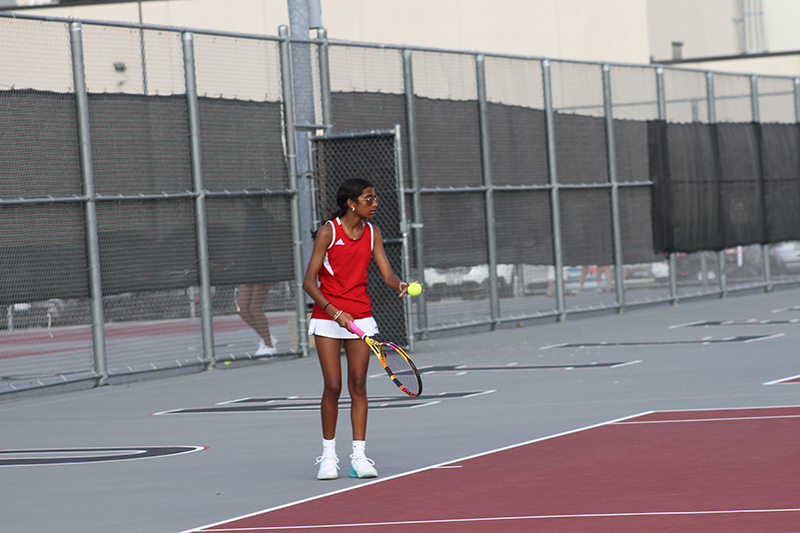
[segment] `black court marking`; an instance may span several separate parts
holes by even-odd
[[[691,345],[696,344],[702,345],[732,343],[749,343],[783,336],[786,334],[776,334],[752,336],[739,336],[715,339],[713,338],[708,338],[697,340],[673,341],[645,341],[621,342],[574,343],[576,344],[565,343],[547,346],[538,348],[542,350],[556,348],[578,348],[601,347],[643,346]]]
[[[625,362],[597,362],[582,364],[574,364],[570,365],[564,364],[542,365],[525,365],[514,363],[508,365],[486,366],[448,365],[429,366],[418,369],[421,374],[433,374],[437,373],[458,374],[462,374],[475,372],[511,371],[522,370],[544,370],[557,369],[564,370],[598,368],[612,368],[634,364],[642,361],[627,361]]]
[[[223,402],[210,407],[177,409],[155,413],[153,415],[184,414],[231,413],[241,413],[287,411],[318,411],[322,397],[274,397],[272,398],[245,398]],[[416,408],[436,404],[448,399],[454,399],[467,398],[496,392],[496,390],[442,393],[434,395],[422,395],[414,398],[405,396],[377,397],[369,397],[369,410],[384,409]],[[351,404],[350,397],[340,399],[339,405],[340,409],[349,409]]]
[[[144,447],[79,448],[29,449],[16,449],[6,450],[0,449],[0,467],[15,466],[31,466],[100,463],[171,456],[186,454],[209,449],[204,446],[148,446]]]
[[[781,320],[757,319],[750,319],[746,320],[734,320],[712,321],[711,320],[694,322],[669,326],[669,329],[674,329],[692,327],[730,326],[766,325],[777,325],[800,324],[800,319]]]

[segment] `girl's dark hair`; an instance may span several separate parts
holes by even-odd
[[[352,178],[346,180],[340,185],[336,195],[336,209],[329,210],[332,215],[328,220],[331,220],[345,215],[349,208],[347,202],[350,199],[356,201],[367,187],[375,187],[372,183],[365,179],[359,178]],[[312,230],[312,237],[316,238],[317,230]]]

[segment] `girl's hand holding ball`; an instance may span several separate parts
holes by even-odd
[[[407,293],[411,296],[418,296],[422,291],[422,287],[420,283],[416,282],[412,282],[408,285],[407,289]]]

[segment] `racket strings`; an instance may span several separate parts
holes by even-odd
[[[409,359],[401,350],[390,345],[382,345],[382,351],[387,368],[391,375],[394,375],[395,379],[406,388],[411,395],[415,396],[420,394],[421,390],[421,384],[418,373]]]

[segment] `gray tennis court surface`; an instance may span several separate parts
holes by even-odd
[[[314,460],[321,450],[317,404],[322,381],[315,356],[39,398],[0,403],[0,506],[3,532],[178,532],[365,483],[347,478],[350,435],[346,397],[340,414],[338,440],[343,476],[333,482],[317,482]],[[625,316],[606,315],[419,343],[413,357],[423,373],[425,391],[419,400],[402,396],[374,360],[368,388],[372,399],[367,452],[376,462],[381,478],[651,410],[779,406],[800,405],[800,384],[779,381],[799,374],[800,288],[766,293],[760,292],[629,311]]]

